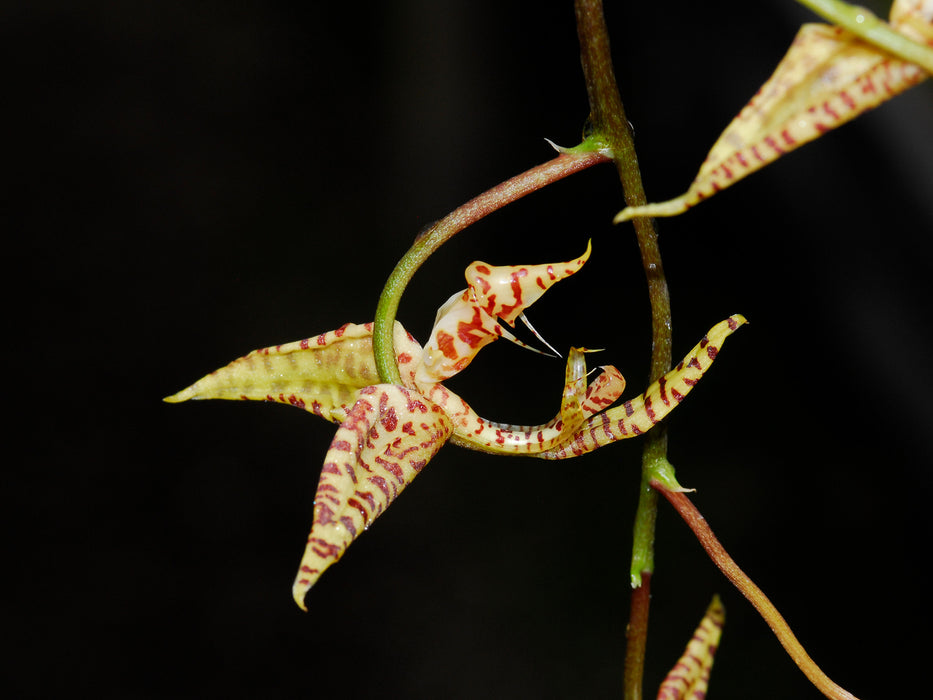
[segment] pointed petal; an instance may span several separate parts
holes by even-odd
[[[840,27],[808,23],[802,27],[786,55],[770,78],[722,134],[709,153],[698,174],[686,193],[669,201],[624,209],[614,218],[617,223],[639,216],[673,216],[686,210],[791,151],[852,119],[924,80],[929,75],[920,66],[892,57]],[[920,15],[931,10],[930,0],[924,0],[925,8],[920,7],[921,3],[899,0],[892,9],[892,27],[912,39],[933,42],[933,25],[929,16]]]
[[[357,400],[338,429],[326,456],[315,498],[313,523],[293,588],[293,596],[298,606],[305,610],[304,596],[324,571],[341,557],[346,549],[395,499],[437,452],[452,432],[451,422],[440,407],[411,390],[394,385],[380,384],[362,389]]]
[[[715,654],[719,644],[725,619],[725,611],[718,596],[714,597],[684,653],[662,683],[657,698],[661,700],[701,700],[706,697],[710,674]]]
[[[494,266],[481,262],[474,262],[467,269],[465,275],[469,286],[474,292],[477,302],[489,316],[501,319],[512,326],[524,309],[528,308],[556,282],[570,276],[579,270],[588,259],[591,252],[591,243],[589,242],[583,255],[573,260],[562,263],[516,266]]]
[[[340,422],[356,399],[356,391],[379,381],[372,349],[372,323],[360,324],[347,324],[336,330],[299,341],[256,350],[205,377],[164,401],[173,403],[194,399],[226,399],[271,401],[293,405],[335,422]],[[395,323],[395,349],[406,381],[410,381],[414,370],[421,358],[421,347],[399,322]]]
[[[518,340],[499,323],[498,318],[513,326],[516,319],[554,283],[575,273],[587,260],[592,249],[589,241],[585,254],[571,261],[561,263],[521,266],[494,266],[481,262],[474,262],[466,269],[466,277],[469,287],[460,294],[452,297],[439,309],[430,338],[425,346],[422,361],[415,376],[417,386],[424,391],[431,384],[450,378],[467,367],[482,347],[502,337],[526,348],[540,352]]]
[[[630,438],[647,432],[671,412],[684,399],[713,363],[724,340],[747,321],[742,315],[734,315],[713,327],[708,333],[674,369],[652,385],[640,396],[592,417],[569,439],[561,445],[538,455],[545,459],[562,459],[577,456],[617,440]]]

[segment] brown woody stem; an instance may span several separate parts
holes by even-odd
[[[661,493],[674,507],[694,533],[702,546],[716,565],[724,574],[752,604],[770,627],[783,647],[806,676],[821,693],[834,700],[858,700],[855,696],[833,682],[808,655],[782,616],[759,587],[743,572],[717,539],[703,516],[684,493],[671,490],[658,480],[651,480],[651,487]]]
[[[650,606],[652,572],[647,570],[642,573],[641,580],[641,585],[632,590],[630,604],[630,615],[626,631],[626,654],[624,664],[625,698],[634,697],[640,697],[642,689],[642,679],[646,656],[646,648]],[[629,688],[629,682],[633,679],[637,682],[637,688]]]
[[[590,119],[594,134],[607,143],[612,151],[622,185],[626,202],[630,207],[647,203],[631,133],[613,71],[609,40],[601,0],[575,0],[575,8],[582,63],[591,110]],[[672,468],[666,458],[667,438],[665,428],[661,426],[647,435],[642,462],[642,480],[634,527],[631,575],[633,587],[624,676],[624,699],[637,700],[641,698],[649,603],[648,580],[654,567],[654,541],[658,494],[648,486],[650,480],[661,472],[670,473]],[[671,311],[670,300],[655,229],[651,220],[643,217],[632,219],[647,279],[652,315],[652,350],[649,382],[655,382],[670,370],[672,357]]]

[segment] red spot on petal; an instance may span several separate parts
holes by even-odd
[[[380,422],[387,431],[394,432],[398,425],[398,421],[395,409],[394,407],[389,407],[384,413]]]
[[[442,330],[438,330],[436,337],[439,349],[446,358],[453,360],[457,359],[458,355],[455,345],[455,338],[448,333]]]

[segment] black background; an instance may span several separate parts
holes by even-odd
[[[259,2],[88,2],[8,6],[0,31],[7,60],[7,263],[8,483],[9,638],[14,642],[12,693],[23,698],[78,693],[102,697],[207,697],[620,698],[632,519],[636,501],[640,444],[633,440],[560,464],[496,458],[445,448],[413,486],[312,590],[306,615],[291,602],[290,587],[309,526],[314,487],[334,426],[288,407],[220,402],[170,406],[159,399],[255,347],[290,341],[372,317],[381,284],[420,228],[488,187],[552,156],[544,138],[577,143],[587,112],[571,3],[397,2],[367,4]],[[931,333],[933,198],[933,88],[926,83],[728,190],[685,216],[658,223],[674,306],[675,354],[681,357],[715,322],[740,311],[752,322],[728,341],[714,369],[670,421],[670,459],[725,546],[772,598],[826,673],[862,698],[897,697],[925,679],[930,607],[925,570],[929,552]],[[610,3],[607,11],[619,79],[651,199],[667,199],[684,191],[716,136],[768,76],[808,13],[790,1],[687,3]],[[449,244],[418,274],[401,305],[400,319],[423,341],[439,304],[462,285],[462,269],[477,257],[498,264],[567,260],[594,238],[591,263],[532,308],[530,318],[552,344],[608,348],[599,360],[622,368],[632,394],[643,389],[649,351],[649,309],[631,227],[609,224],[623,202],[613,168],[601,165],[496,214]],[[713,593],[722,594],[729,615],[710,689],[714,698],[819,698],[750,607],[718,573],[674,513],[662,503],[646,679],[649,696],[681,651]],[[545,422],[558,407],[563,365],[504,344],[493,345],[453,384],[484,416],[516,422]]]

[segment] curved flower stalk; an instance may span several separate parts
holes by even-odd
[[[372,346],[372,324],[348,324],[337,330],[292,343],[256,350],[203,378],[165,401],[214,398],[273,401],[297,407],[340,424],[326,456],[316,493],[312,526],[293,589],[294,601],[305,610],[304,596],[324,571],[341,557],[349,544],[391,504],[447,440],[474,449],[508,455],[535,455],[550,459],[565,459],[648,431],[680,403],[712,364],[724,339],[746,321],[736,315],[716,325],[673,371],[661,378],[638,397],[606,411],[621,395],[626,383],[616,368],[606,365],[594,381],[586,385],[585,349],[570,348],[559,415],[540,426],[517,426],[486,420],[440,381],[461,372],[483,346],[500,337],[511,338],[496,319],[512,323],[553,284],[580,269],[590,254],[589,246],[583,256],[569,262],[546,265],[497,267],[476,262],[467,269],[468,288],[441,309],[426,350],[397,322],[394,330],[395,349],[403,385],[379,383]]]
[[[661,684],[657,700],[701,700],[706,697],[710,675],[725,620],[725,610],[718,596],[714,596],[684,653]]]
[[[767,623],[787,653],[813,685],[825,696],[833,700],[858,700],[855,696],[831,680],[809,655],[794,634],[786,621],[764,593],[735,562],[716,537],[707,521],[682,490],[673,489],[660,481],[652,479],[650,483],[651,488],[662,494],[677,511],[696,536],[699,542],[714,563],[729,580],[749,601]]]
[[[892,98],[929,77],[926,69],[914,63],[892,56],[841,27],[813,23],[804,25],[774,73],[716,141],[686,194],[668,201],[623,209],[614,219],[618,223],[639,216],[673,216],[681,213],[793,150]],[[894,0],[890,15],[890,27],[903,36],[933,48],[933,0]]]

